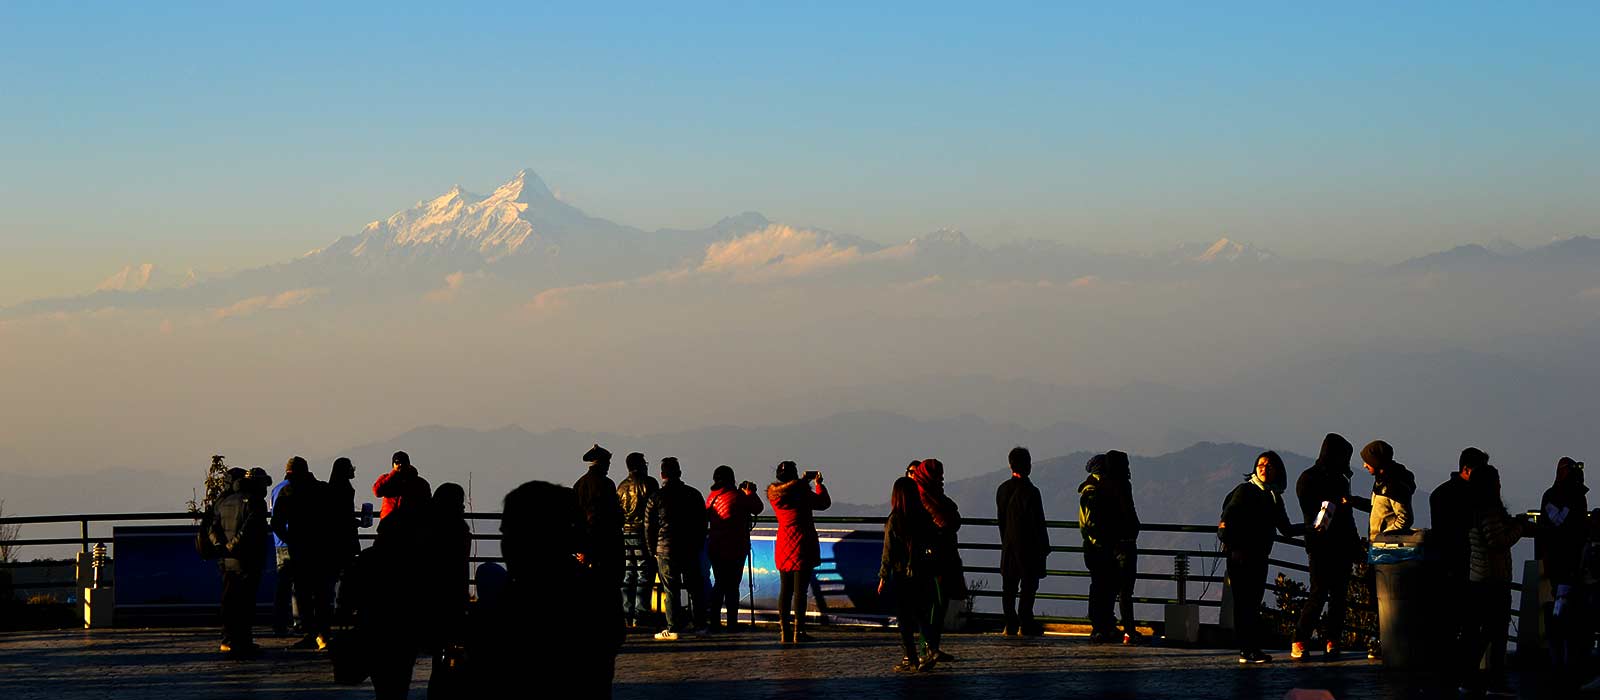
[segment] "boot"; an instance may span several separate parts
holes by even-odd
[[[792,646],[795,642],[795,630],[792,622],[786,621],[780,622],[780,644],[787,646]]]

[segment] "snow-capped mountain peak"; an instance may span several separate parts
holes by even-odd
[[[457,185],[434,199],[419,202],[413,208],[399,212],[384,220],[371,222],[349,245],[331,247],[328,252],[342,252],[357,258],[381,253],[433,251],[476,252],[486,263],[513,254],[535,236],[534,227],[526,215],[533,207],[560,206],[541,179],[525,168],[486,196],[472,193]]]
[[[1200,245],[1184,245],[1179,247],[1178,254],[1188,262],[1207,264],[1217,263],[1256,262],[1267,260],[1273,257],[1272,253],[1246,243],[1235,241],[1227,237],[1222,237],[1205,247],[1203,251],[1195,253]]]

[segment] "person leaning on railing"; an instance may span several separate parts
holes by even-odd
[[[1218,535],[1227,556],[1227,583],[1233,595],[1234,630],[1240,650],[1239,663],[1269,663],[1272,658],[1261,650],[1260,617],[1269,557],[1274,543],[1274,531],[1291,537],[1297,529],[1289,523],[1281,493],[1286,488],[1286,475],[1282,460],[1276,452],[1268,451],[1259,455],[1254,471],[1246,482],[1235,488],[1226,500],[1218,527]]]

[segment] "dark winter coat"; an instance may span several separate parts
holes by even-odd
[[[1141,525],[1131,493],[1131,485],[1125,480],[1100,473],[1089,475],[1078,489],[1080,506],[1079,515],[1079,529],[1085,545],[1107,547],[1136,540],[1141,529]]]
[[[1260,486],[1253,480],[1237,486],[1226,499],[1220,519],[1219,536],[1226,551],[1257,559],[1267,559],[1273,547],[1275,530],[1287,537],[1295,533],[1290,524],[1281,495]]]
[[[767,497],[778,523],[775,541],[775,563],[779,571],[789,572],[815,568],[821,562],[820,545],[812,512],[825,510],[832,505],[826,486],[818,482],[813,492],[809,482],[797,479],[789,482],[773,482],[767,489]]]
[[[246,479],[238,479],[233,482],[214,506],[210,536],[213,547],[219,554],[222,568],[227,571],[259,571],[263,565],[266,553],[271,545],[265,499],[253,492],[245,483]]]
[[[1351,477],[1350,462],[1354,447],[1337,435],[1330,435],[1325,439],[1318,460],[1300,475],[1296,483],[1295,492],[1302,513],[1307,550],[1314,554],[1354,556],[1359,547],[1360,538],[1354,522],[1353,509],[1346,501],[1351,494]],[[1334,515],[1321,529],[1315,528],[1315,523],[1325,501]]]
[[[1431,528],[1428,545],[1438,559],[1441,569],[1449,576],[1458,580],[1467,575],[1470,555],[1468,531],[1472,524],[1473,492],[1469,481],[1461,478],[1460,472],[1453,472],[1449,480],[1434,490],[1430,496]]]
[[[885,524],[883,545],[878,576],[880,580],[890,579],[894,576],[911,577],[940,575],[941,558],[937,550],[939,540],[932,522],[924,511],[919,509],[910,515],[902,513],[891,513]]]
[[[660,489],[657,480],[647,474],[630,474],[617,486],[616,491],[622,513],[624,531],[633,534],[643,534],[647,517],[646,507],[652,496]]]
[[[578,547],[591,565],[609,571],[615,562],[620,562],[622,554],[622,538],[623,512],[618,497],[616,485],[598,468],[592,468],[574,484],[573,489],[582,518],[579,523]]]
[[[996,510],[1001,539],[1001,551],[1000,566],[1002,575],[1017,578],[1043,578],[1050,545],[1040,491],[1027,477],[1013,477],[1000,484],[996,493]]]
[[[719,488],[712,491],[708,497],[705,505],[708,521],[707,551],[712,561],[743,561],[750,550],[750,532],[753,518],[765,509],[759,496],[734,488]]]
[[[332,514],[331,495],[325,483],[319,481],[310,473],[298,473],[286,478],[287,484],[279,491],[271,517],[271,530],[288,548],[296,561],[323,561],[331,556],[336,534]]]
[[[1468,574],[1471,582],[1508,583],[1512,582],[1512,567],[1511,548],[1523,535],[1521,523],[1508,515],[1503,508],[1495,508],[1476,513],[1468,530],[1469,552],[1470,552]]]
[[[698,559],[705,545],[707,532],[707,521],[705,503],[699,491],[678,479],[666,480],[647,506],[646,541],[647,551],[654,552],[657,557],[679,560],[693,560],[698,567]]]
[[[1581,564],[1583,549],[1588,537],[1588,504],[1586,496],[1587,487],[1579,483],[1569,481],[1554,485],[1543,494],[1536,532],[1536,557],[1544,563],[1544,572],[1553,585],[1581,583]]]
[[[355,514],[355,494],[353,486],[349,480],[333,477],[327,482],[329,517],[332,524],[333,541],[332,550],[335,563],[341,567],[347,565],[360,552],[359,529],[359,518]]]

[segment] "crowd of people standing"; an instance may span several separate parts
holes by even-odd
[[[725,465],[717,467],[706,495],[686,482],[678,459],[662,458],[655,479],[643,453],[626,456],[627,477],[618,485],[609,478],[611,452],[596,444],[583,456],[587,471],[571,488],[533,481],[507,494],[501,521],[503,565],[484,563],[476,572],[477,599],[470,597],[468,566],[473,537],[465,521],[465,491],[452,482],[433,489],[401,451],[371,488],[382,501],[374,545],[360,548],[352,462],[341,457],[321,482],[302,457],[291,458],[276,489],[264,471],[233,469],[200,534],[223,571],[223,653],[243,656],[257,651],[250,625],[263,562],[273,553],[280,579],[274,631],[284,636],[298,620],[296,649],[329,649],[372,681],[379,698],[405,697],[419,653],[435,657],[429,692],[442,697],[490,688],[510,673],[582,671],[592,697],[608,695],[616,654],[628,632],[651,625],[655,581],[664,587],[665,626],[653,632],[655,641],[739,629],[740,584],[750,558],[753,521],[770,505],[776,523],[774,561],[779,580],[779,643],[786,647],[810,642],[806,594],[822,558],[814,514],[833,504],[821,473],[784,460],[763,492]],[[1594,646],[1597,563],[1581,463],[1564,457],[1536,516],[1510,516],[1501,500],[1499,472],[1480,449],[1463,450],[1458,471],[1430,497],[1442,596],[1465,614],[1452,617],[1446,646],[1465,692],[1501,685],[1511,582],[1511,546],[1525,535],[1538,538],[1537,556],[1555,594],[1546,625],[1556,672],[1581,681]],[[1266,663],[1260,607],[1275,539],[1304,535],[1310,573],[1309,597],[1293,628],[1291,658],[1304,659],[1314,637],[1330,657],[1342,653],[1350,575],[1364,548],[1353,511],[1367,511],[1372,538],[1413,528],[1416,480],[1385,441],[1371,441],[1359,454],[1373,481],[1370,497],[1353,495],[1353,444],[1338,434],[1327,434],[1315,461],[1295,482],[1300,519],[1290,519],[1285,500],[1287,469],[1277,452],[1265,451],[1223,504],[1217,530],[1225,559],[1240,663]],[[963,521],[958,506],[944,490],[944,466],[937,458],[913,461],[892,485],[876,588],[898,620],[902,656],[895,671],[926,672],[955,659],[940,642],[950,604],[968,597],[957,537]],[[1090,458],[1078,494],[1078,523],[1089,576],[1090,642],[1141,644],[1133,610],[1140,525],[1128,454],[1111,451]],[[1041,635],[1033,607],[1051,547],[1041,491],[1031,480],[1032,456],[1020,446],[1007,455],[1011,474],[996,490],[1005,636]]]

